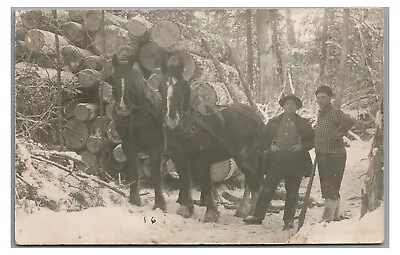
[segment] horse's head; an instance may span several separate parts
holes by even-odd
[[[184,80],[182,76],[183,70],[183,62],[178,56],[174,55],[169,58],[167,65],[168,73],[166,81],[167,90],[166,94],[166,112],[165,121],[168,127],[172,129],[177,127],[184,113],[188,112],[190,108],[190,87],[188,83]]]
[[[143,104],[143,97],[141,87],[138,83],[138,79],[143,78],[140,71],[140,68],[136,62],[136,58],[133,56],[128,57],[128,62],[121,62],[115,54],[112,59],[113,69],[114,71],[110,78],[110,84],[112,85],[115,98],[115,108],[118,115],[127,117],[126,116],[130,115],[132,109],[139,107]]]

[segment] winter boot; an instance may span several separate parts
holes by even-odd
[[[290,229],[293,229],[294,227],[294,220],[288,220],[284,221],[284,224],[283,231]]]
[[[334,214],[333,221],[339,221],[343,219],[342,215],[340,213],[340,197],[337,201],[336,199],[337,202],[336,207]]]
[[[337,200],[327,199],[325,199],[324,204],[324,210],[321,221],[319,222],[330,222],[333,220],[335,211],[337,206]]]
[[[254,216],[247,216],[247,217],[243,219],[244,223],[247,225],[261,225],[263,220]]]

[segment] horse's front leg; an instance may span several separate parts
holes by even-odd
[[[180,205],[180,207],[176,213],[180,215],[185,218],[188,218],[192,216],[194,212],[194,207],[191,192],[191,163],[189,159],[185,157],[180,157],[179,159],[175,159],[174,161],[179,177],[179,196],[177,201]]]
[[[138,151],[136,147],[130,137],[129,132],[129,128],[122,126],[117,125],[117,131],[121,139],[122,147],[125,154],[127,158],[127,178],[130,183],[130,189],[129,202],[134,205],[141,206],[141,201],[139,193],[140,189],[139,176],[137,167],[137,163]]]
[[[153,208],[153,210],[159,208],[165,212],[166,210],[166,204],[164,196],[162,190],[162,185],[161,164],[161,153],[159,149],[155,149],[150,152],[151,172],[151,178],[155,193],[155,200]]]
[[[207,209],[204,218],[204,222],[217,222],[220,216],[215,199],[216,199],[213,194],[213,184],[211,178],[211,164],[205,160],[198,160],[194,166],[194,171],[198,171],[200,174],[202,199]]]
[[[130,182],[130,188],[129,203],[134,204],[132,205],[142,206],[139,192],[140,190],[140,182],[139,175],[137,167],[138,153],[131,147],[133,146],[123,146],[124,151],[126,152],[127,158],[128,175],[128,179]],[[130,149],[125,149],[127,147]]]

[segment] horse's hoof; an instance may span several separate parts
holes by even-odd
[[[183,216],[181,217],[187,218],[191,217],[193,214],[193,208],[192,210],[190,209],[186,206],[182,206],[177,210],[177,214]]]
[[[218,211],[216,210],[217,211],[211,210],[207,210],[204,217],[204,222],[214,222],[214,223],[218,222],[219,217],[220,215]]]
[[[139,195],[135,196],[130,196],[129,201],[130,204],[135,205],[140,207],[141,206],[142,206],[141,200]]]
[[[166,212],[167,211],[166,206],[165,200],[164,202],[158,202],[158,203],[156,202],[153,207],[152,209],[155,210],[158,208],[162,210],[164,212]]]
[[[248,216],[248,213],[245,207],[246,206],[239,206],[236,211],[234,216],[240,218],[244,218]]]

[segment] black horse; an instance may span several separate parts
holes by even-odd
[[[121,139],[123,149],[127,157],[128,171],[128,177],[131,182],[129,202],[134,205],[141,206],[141,200],[139,194],[139,175],[136,167],[137,153],[141,152],[149,155],[151,163],[151,178],[155,193],[155,201],[153,209],[159,208],[166,211],[166,202],[161,187],[162,181],[160,168],[161,156],[163,145],[163,134],[161,126],[162,119],[155,117],[156,109],[146,101],[143,90],[141,86],[133,86],[138,71],[131,68],[136,60],[134,57],[130,57],[128,63],[124,63],[114,54],[112,61],[114,71],[110,77],[109,81],[113,88],[113,92],[116,100],[113,117],[116,122],[116,129]]]
[[[245,175],[246,188],[241,205],[235,215],[241,217],[246,216],[254,207],[257,200],[259,189],[263,179],[263,174],[259,165],[261,159],[260,146],[260,133],[265,125],[252,108],[244,104],[233,104],[219,109],[215,111],[209,110],[201,114],[191,101],[195,98],[188,83],[182,78],[183,66],[182,60],[174,55],[169,58],[167,66],[168,72],[165,79],[165,84],[162,88],[166,106],[165,121],[170,131],[170,136],[175,138],[180,143],[182,153],[181,158],[186,158],[186,168],[194,168],[191,170],[201,178],[201,188],[207,210],[204,221],[216,221],[220,215],[212,194],[211,167],[213,163],[233,158],[240,169]],[[182,189],[182,207],[186,207],[186,213],[191,215],[193,206],[189,194]],[[251,194],[251,204],[248,208],[249,198],[249,190]]]

